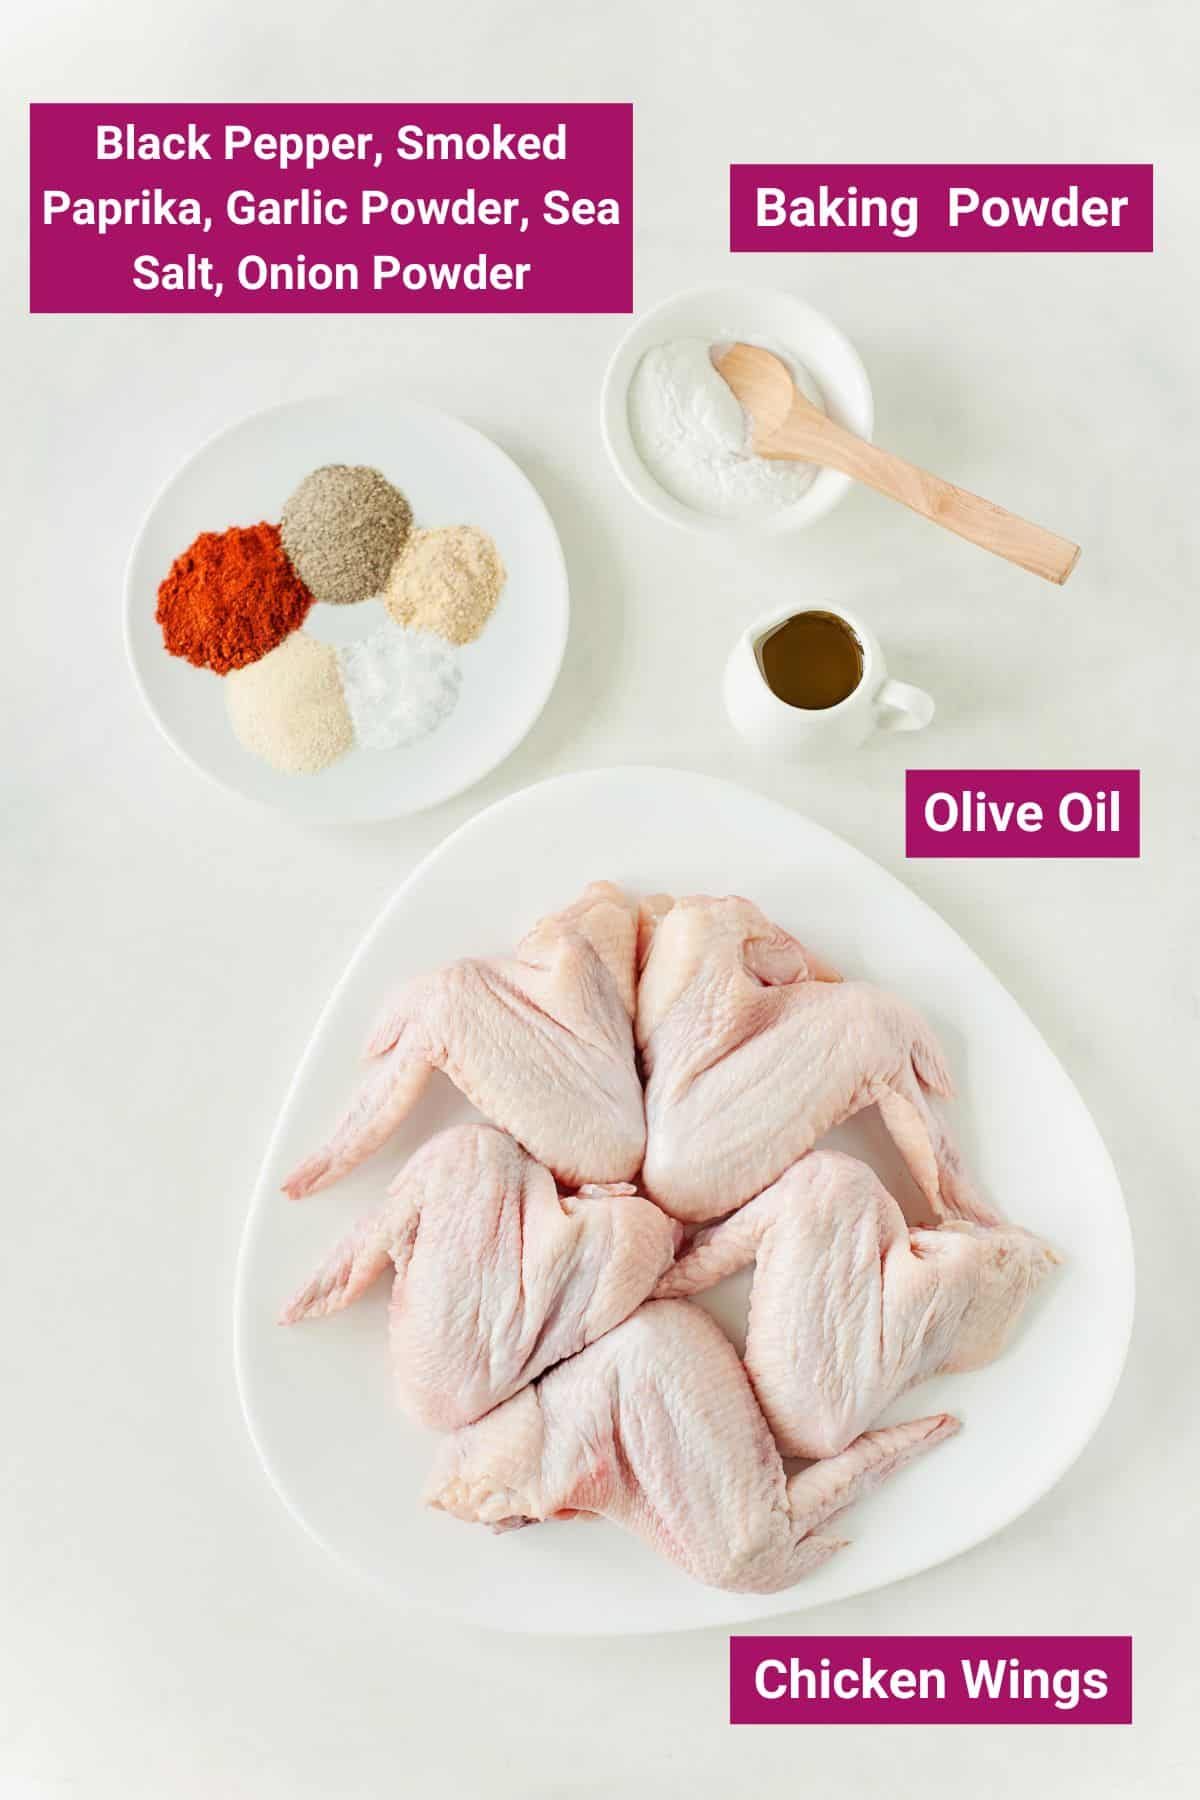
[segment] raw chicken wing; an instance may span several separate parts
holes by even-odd
[[[587,1186],[576,1195],[559,1195],[553,1176],[505,1134],[489,1126],[465,1125],[441,1133],[418,1150],[391,1186],[386,1204],[362,1222],[284,1311],[283,1322],[332,1313],[354,1302],[391,1263],[396,1268],[389,1315],[390,1346],[401,1403],[425,1425],[450,1431],[503,1402],[554,1363],[574,1354],[634,1312],[672,1261],[682,1229],[629,1185]]]
[[[905,1391],[934,1374],[978,1368],[1002,1352],[1031,1294],[1058,1260],[1049,1246],[1021,1228],[949,1221],[934,1229],[910,1230],[897,1203],[867,1166],[844,1154],[814,1151],[728,1220],[700,1232],[656,1291],[661,1296],[694,1295],[754,1260],[744,1361],[760,1405],[783,1455],[835,1457]]]
[[[446,1440],[438,1453],[426,1495],[427,1502],[460,1518],[502,1530],[582,1513],[603,1515],[639,1537],[705,1584],[742,1592],[772,1592],[789,1587],[839,1550],[844,1542],[822,1530],[845,1508],[907,1462],[958,1429],[956,1421],[943,1414],[866,1434],[842,1454],[789,1478],[734,1350],[712,1318],[687,1302],[644,1304],[630,1319],[494,1411]]]
[[[295,1199],[329,1186],[382,1146],[413,1108],[435,1067],[441,1069],[470,1101],[566,1183],[626,1181],[638,1172],[645,1147],[644,1109],[632,1038],[637,920],[634,904],[609,883],[593,883],[573,906],[540,922],[522,941],[514,958],[465,959],[410,982],[382,1018],[368,1047],[371,1068],[351,1106],[324,1147],[301,1164],[283,1184]]]
[[[909,1005],[863,982],[844,981],[745,899],[699,897],[674,902],[660,896],[642,908],[636,1035],[646,1081],[647,1142],[643,1178],[646,1192],[680,1220],[697,1222],[728,1212],[761,1191],[843,1119],[874,1103],[936,1216],[996,1221],[963,1172],[956,1147],[927,1096],[951,1094],[943,1056],[928,1026]]]

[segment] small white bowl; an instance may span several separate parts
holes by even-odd
[[[831,511],[850,486],[850,478],[834,470],[820,469],[810,487],[796,502],[760,518],[727,518],[704,513],[687,506],[663,489],[643,462],[633,442],[628,419],[628,394],[635,371],[645,351],[675,338],[704,337],[715,343],[751,338],[777,343],[812,373],[830,416],[863,438],[870,439],[874,421],[873,397],[866,370],[852,344],[829,319],[789,293],[762,288],[716,285],[688,290],[668,299],[636,319],[617,346],[606,371],[602,391],[602,434],[613,465],[629,491],[660,518],[691,530],[728,534],[776,534],[807,527]]]

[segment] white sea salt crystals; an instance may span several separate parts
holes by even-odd
[[[433,732],[450,715],[458,700],[462,672],[454,648],[434,634],[399,627],[389,621],[366,636],[340,645],[337,652],[341,681],[357,744],[364,749],[386,750],[412,744]]]
[[[729,519],[763,518],[797,501],[810,487],[817,472],[813,465],[771,461],[752,453],[750,422],[733,393],[714,367],[713,352],[723,347],[699,338],[683,338],[652,347],[639,361],[628,392],[628,418],[634,446],[649,472],[666,492],[695,511]],[[823,406],[821,395],[806,370],[776,344],[762,344],[786,363],[799,389],[816,404]]]

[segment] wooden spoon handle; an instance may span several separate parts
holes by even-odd
[[[816,462],[834,468],[892,498],[945,529],[1055,584],[1063,585],[1081,555],[1079,546],[861,439],[829,419],[822,419],[817,427],[805,420],[798,423],[793,416],[771,443],[768,456]]]

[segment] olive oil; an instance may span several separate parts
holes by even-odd
[[[813,610],[795,614],[760,640],[755,650],[760,668],[770,690],[786,704],[804,710],[827,710],[848,698],[857,688],[862,678],[864,664],[862,644],[848,623],[833,613]]]

